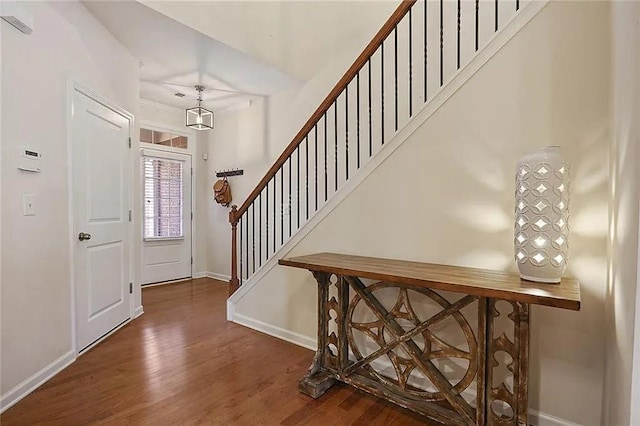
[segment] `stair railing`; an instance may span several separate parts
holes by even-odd
[[[413,116],[415,110],[426,103],[461,67],[461,51],[470,58],[480,48],[481,22],[490,21],[482,30],[493,34],[499,30],[499,12],[511,9],[513,13],[520,9],[520,0],[493,0],[489,1],[449,0],[430,1],[404,0],[400,4],[302,127],[239,208],[234,205],[228,215],[232,230],[230,295],[300,229],[304,224],[363,164],[363,157],[369,158],[397,132],[401,124]],[[445,39],[448,46],[454,46],[445,52]],[[385,99],[385,91],[394,93]],[[402,63],[399,71],[399,55]],[[414,12],[417,3],[421,6]]]

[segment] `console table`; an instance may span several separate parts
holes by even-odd
[[[311,270],[318,284],[318,347],[309,371],[299,382],[299,391],[317,399],[338,380],[421,414],[436,422],[449,425],[527,425],[529,328],[529,304],[535,304],[573,310],[580,310],[580,286],[576,279],[564,279],[558,284],[543,284],[520,280],[519,275],[489,270],[328,253],[321,253],[279,260],[278,264]],[[437,329],[445,321],[460,329],[464,342],[448,343]],[[416,298],[428,302],[438,310],[427,316],[414,307]],[[456,361],[455,366],[464,371],[453,379],[446,368],[439,367],[444,359]],[[503,360],[510,377],[496,378],[493,370],[500,366],[499,358]],[[472,327],[468,318],[470,309],[477,321],[477,327]],[[356,311],[371,320],[365,321],[354,318]],[[375,281],[366,285],[362,279]],[[503,326],[505,319],[509,322],[506,330]]]

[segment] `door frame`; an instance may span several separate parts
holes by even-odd
[[[174,134],[175,135],[187,137],[189,142],[187,149],[176,148],[143,142],[139,141],[139,149],[137,155],[137,160],[139,164],[142,157],[142,151],[147,150],[177,154],[188,155],[191,157],[191,166],[192,170],[191,181],[191,211],[194,217],[191,221],[191,257],[195,260],[191,265],[191,276],[193,279],[196,254],[196,242],[195,233],[197,228],[195,219],[196,213],[196,202],[197,196],[195,175],[199,172],[196,168],[197,159],[195,157],[196,151],[195,147],[196,139],[196,132],[188,129],[177,128],[148,120],[140,120],[140,128],[142,128]],[[143,252],[144,248],[143,239],[143,233],[143,228],[140,235],[136,236],[141,242],[139,255],[141,260],[137,266],[137,276],[141,277],[143,265]],[[138,205],[144,208],[144,197],[142,191]],[[140,184],[143,185],[143,170],[140,166]],[[134,203],[138,202],[134,199]],[[151,286],[155,284],[148,284]]]
[[[70,257],[69,262],[70,269],[71,321],[72,350],[75,357],[81,355],[77,346],[77,321],[76,302],[75,261],[77,250],[74,229],[75,219],[74,210],[75,204],[73,186],[73,126],[74,96],[76,92],[81,94],[122,116],[129,121],[129,137],[132,141],[135,127],[134,115],[107,98],[95,92],[76,80],[68,80],[67,89],[67,163],[68,217]],[[97,340],[87,347],[82,349],[83,354],[131,321],[134,317],[134,297],[131,293],[129,310],[130,312],[129,319]],[[129,175],[129,211],[133,208],[134,164],[134,157],[131,153],[132,147],[129,151],[128,165],[131,171]],[[132,254],[134,250],[134,220],[128,222],[127,231],[127,239]],[[134,265],[133,256],[129,256],[129,274],[128,281],[133,283],[133,290],[139,289],[139,283],[135,282],[133,270]]]

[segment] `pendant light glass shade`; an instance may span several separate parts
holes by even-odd
[[[532,281],[552,283],[560,282],[562,274],[566,268],[569,240],[568,232],[569,212],[569,169],[562,156],[560,147],[540,147],[529,152],[519,162],[516,170],[514,254],[520,273],[521,278]]]
[[[200,85],[196,85],[195,88],[198,92],[198,106],[186,110],[186,126],[198,130],[208,130],[213,129],[214,123],[214,117],[213,112],[201,106],[202,100],[202,92],[205,88]]]

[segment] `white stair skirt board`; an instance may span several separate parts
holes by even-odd
[[[412,134],[498,52],[517,33],[548,4],[550,0],[533,1],[513,17],[511,21],[505,25],[485,47],[479,50],[467,65],[458,71],[456,75],[427,103],[406,124],[403,128],[399,129],[389,142],[385,143],[377,153],[366,162],[354,176],[350,178],[342,188],[336,193],[282,246],[248,279],[243,281],[242,285],[227,301],[228,319],[232,321],[232,306],[241,299],[277,264],[278,260],[288,253],[312,230],[327,216],[407,139]]]
[[[73,350],[71,350],[37,372],[33,375],[17,385],[1,397],[0,404],[0,414],[17,403],[72,363],[76,360],[76,356]]]

